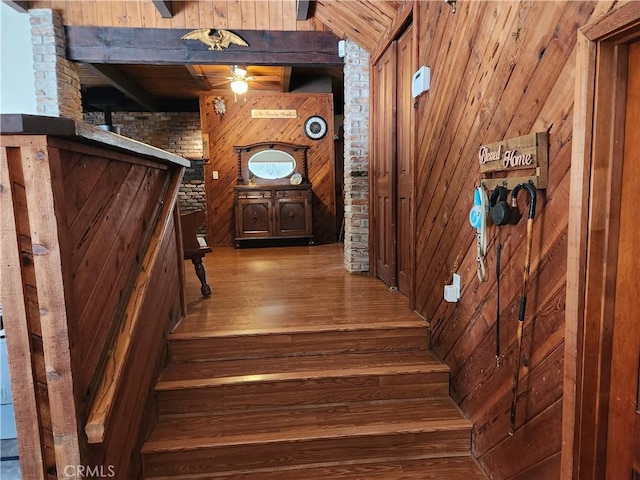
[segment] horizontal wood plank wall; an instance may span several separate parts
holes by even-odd
[[[2,161],[6,166],[11,188],[3,189],[2,205],[13,210],[14,222],[3,222],[3,266],[9,246],[15,249],[14,261],[6,268],[16,269],[24,287],[9,291],[3,281],[3,303],[9,303],[7,312],[23,310],[14,323],[7,322],[8,337],[16,330],[28,332],[28,340],[9,345],[9,357],[34,379],[33,388],[24,392],[38,412],[29,418],[17,418],[21,447],[29,449],[20,458],[34,458],[36,471],[25,465],[24,474],[30,478],[43,478],[43,471],[52,476],[71,460],[73,464],[112,465],[119,478],[135,478],[140,467],[139,453],[153,409],[151,390],[166,359],[165,339],[168,330],[182,315],[182,257],[178,252],[176,213],[172,214],[160,241],[160,252],[154,265],[149,266],[149,295],[143,299],[141,314],[146,327],[133,332],[133,349],[125,373],[125,380],[118,388],[118,400],[103,443],[88,445],[83,431],[95,384],[100,380],[114,335],[120,324],[135,279],[157,223],[161,204],[176,210],[177,190],[168,189],[169,184],[179,183],[182,167],[173,167],[129,154],[87,145],[72,140],[30,135],[3,135],[2,140]],[[62,279],[63,301],[65,340],[69,342],[69,365],[50,365],[52,355],[63,343],[60,338],[45,335],[41,323],[42,302],[41,291],[48,272],[38,272],[37,255],[45,255],[49,249],[31,242],[35,227],[29,221],[42,215],[32,210],[43,210],[38,189],[53,191],[53,201],[47,203],[58,226],[56,239],[47,239],[47,248],[54,242],[61,255],[57,270]],[[42,185],[43,180],[25,179],[33,161],[41,160],[50,173],[50,186]],[[54,444],[54,436],[72,436],[59,428],[73,423],[77,425],[75,448]],[[50,370],[72,379],[67,392],[61,392],[59,385],[51,398]],[[66,403],[58,401],[62,394]],[[4,241],[15,237],[15,242]]]
[[[196,0],[171,2],[173,17],[163,19],[151,0],[115,0],[111,1],[97,0],[37,0],[30,2],[30,8],[49,8],[61,11],[64,25],[109,26],[158,28],[211,28],[289,31],[322,30],[326,29],[322,23],[313,18],[302,21],[296,21],[297,11],[296,0]]]
[[[205,182],[207,196],[209,245],[232,245],[234,236],[233,201],[233,188],[237,183],[237,157],[233,149],[234,145],[245,145],[265,141],[278,141],[309,146],[308,155],[309,178],[313,191],[313,232],[316,243],[331,243],[336,241],[335,184],[334,126],[332,94],[289,94],[285,95],[259,95],[247,96],[246,102],[240,97],[236,103],[231,96],[226,98],[227,113],[221,117],[214,112],[213,97],[204,97],[201,101],[202,132],[209,135],[209,158],[205,164]],[[320,115],[327,121],[328,131],[324,138],[314,141],[305,136],[303,129],[304,120],[313,115]],[[252,118],[251,109],[266,110],[296,110],[297,119]],[[218,172],[218,180],[212,179],[214,170]]]
[[[608,7],[600,2],[472,2],[459,5],[455,15],[445,2],[419,2],[419,63],[432,67],[432,89],[418,100],[416,175],[416,309],[431,322],[433,351],[452,368],[451,393],[474,423],[473,452],[493,478],[559,478],[559,454],[561,447],[561,420],[564,306],[565,302],[569,175],[571,146],[576,30]],[[540,131],[550,131],[549,187],[538,193],[518,395],[516,434],[508,436],[512,378],[516,349],[515,334],[522,282],[526,233],[525,222],[522,218],[517,225],[488,228],[487,282],[480,283],[476,276],[475,232],[469,225],[468,216],[473,200],[473,188],[479,183],[480,175],[477,153],[480,145]],[[503,244],[501,263],[501,363],[498,369],[495,359],[496,299],[495,255],[498,236]],[[459,304],[444,303],[441,286],[450,283],[453,270],[461,273],[463,290]],[[526,215],[528,200],[524,194],[519,197],[520,212]]]

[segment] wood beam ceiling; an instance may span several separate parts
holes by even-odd
[[[296,20],[301,21],[308,20],[310,11],[310,4],[311,4],[310,0],[297,0],[297,15]]]
[[[331,32],[323,31],[273,31],[239,30],[233,31],[249,43],[249,47],[242,47],[235,45],[221,51],[210,51],[208,46],[197,41],[180,39],[189,30],[183,29],[124,28],[118,27],[85,27],[67,26],[68,59],[73,61],[96,64],[132,64],[174,64],[187,65],[210,64],[226,65],[233,64],[260,65],[333,67],[343,65],[343,61],[337,54],[337,43],[340,39]]]
[[[157,101],[155,97],[151,95],[138,83],[133,79],[125,74],[121,69],[114,65],[102,64],[87,64],[87,67],[102,77],[107,81],[115,88],[147,110],[150,111],[157,111]]]
[[[160,14],[162,18],[173,18],[173,1],[153,0],[151,1]]]

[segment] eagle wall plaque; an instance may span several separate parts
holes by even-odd
[[[232,43],[240,46],[249,47],[248,43],[236,34],[227,30],[219,29],[209,29],[205,28],[191,31],[181,37],[182,40],[197,40],[209,46],[209,50],[221,51]]]

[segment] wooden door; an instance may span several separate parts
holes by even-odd
[[[374,153],[373,183],[374,199],[374,245],[377,276],[392,288],[397,287],[405,296],[410,296],[413,258],[413,130],[413,100],[411,94],[411,83],[413,71],[413,29],[409,26],[398,39],[392,43],[375,66],[373,111]]]
[[[373,179],[374,209],[372,217],[374,221],[374,248],[377,276],[391,287],[397,286],[396,265],[395,163],[396,143],[396,44],[394,41],[375,66],[375,79],[373,111],[374,133],[373,140],[374,152]]]
[[[397,130],[396,162],[397,180],[396,204],[397,214],[397,247],[396,252],[397,270],[397,285],[400,292],[407,296],[411,296],[411,282],[413,255],[413,224],[412,220],[413,210],[413,114],[413,99],[411,93],[411,84],[414,67],[413,56],[413,30],[410,26],[398,40],[397,55],[397,112],[396,116]]]
[[[640,41],[629,47],[628,76],[626,107],[624,156],[623,160],[620,223],[620,233],[618,241],[618,252],[611,373],[607,451],[607,479],[640,479],[640,323],[637,310],[640,291],[640,258],[637,249],[640,238],[639,219],[637,213],[637,200],[640,189],[640,113]]]

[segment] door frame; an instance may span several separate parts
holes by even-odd
[[[376,193],[375,184],[375,166],[376,156],[375,145],[376,125],[374,121],[376,114],[373,98],[378,94],[376,72],[376,67],[381,58],[388,50],[403,34],[409,27],[413,27],[412,37],[412,59],[414,66],[418,64],[419,44],[419,15],[418,0],[412,2],[405,2],[396,13],[391,26],[379,43],[377,49],[370,57],[371,101],[369,118],[371,123],[369,141],[369,190],[370,194],[369,203],[370,220],[369,225],[369,272],[374,276],[378,276],[376,254],[378,240],[376,236],[375,197]],[[415,266],[416,262],[415,255],[415,225],[416,213],[414,207],[410,221],[411,225],[410,232],[410,259],[411,265],[410,270],[408,302],[411,309],[415,308]],[[416,149],[417,139],[415,132],[415,106],[412,115],[412,130],[413,154],[411,160],[413,167],[413,184],[411,201],[415,202]],[[394,168],[396,163],[394,157]],[[394,215],[396,214],[394,205]]]
[[[620,194],[624,140],[628,44],[640,39],[640,10],[635,2],[629,2],[579,30],[577,42],[576,84],[573,114],[573,132],[568,236],[563,399],[561,478],[580,480],[605,478],[608,414],[612,351],[617,251],[619,234]]]

